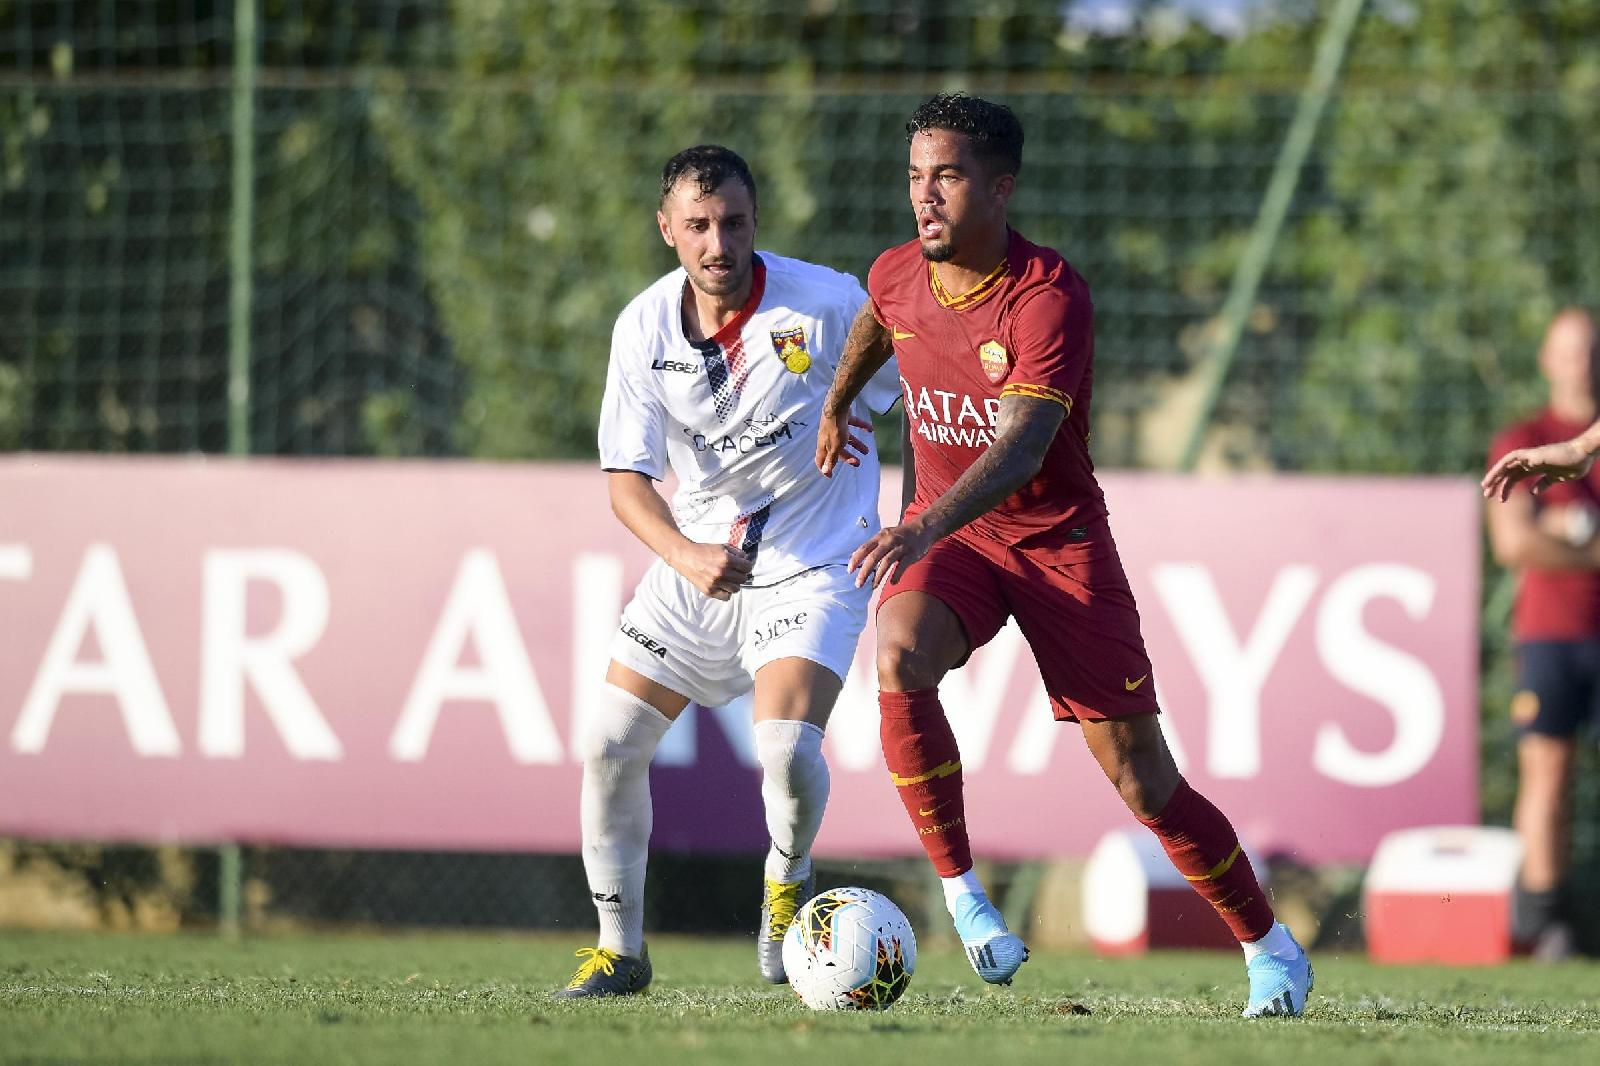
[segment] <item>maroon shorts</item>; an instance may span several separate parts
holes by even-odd
[[[955,613],[965,631],[970,651],[991,641],[1010,616],[1015,618],[1036,659],[1055,717],[1060,720],[1102,720],[1158,712],[1151,666],[1141,635],[1136,604],[1115,548],[1097,558],[1071,563],[1046,563],[1025,552],[997,545],[985,552],[952,536],[939,540],[924,558],[902,572],[897,583],[886,585],[878,608],[895,596],[911,590],[935,596]]]

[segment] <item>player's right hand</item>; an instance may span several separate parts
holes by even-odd
[[[919,516],[901,524],[885,528],[855,550],[847,564],[847,572],[856,574],[855,586],[859,588],[870,579],[872,587],[877,590],[886,579],[896,584],[904,570],[924,557],[936,539]]]
[[[749,577],[753,567],[753,561],[741,551],[723,544],[690,543],[672,556],[667,562],[703,594],[711,598],[725,601],[730,599]]]
[[[1489,469],[1481,483],[1484,498],[1507,501],[1513,488],[1523,479],[1537,475],[1538,479],[1531,487],[1534,494],[1539,494],[1558,482],[1577,479],[1586,476],[1595,460],[1572,440],[1538,447],[1513,450],[1504,456]]]
[[[869,446],[863,440],[852,433],[850,429],[859,429],[870,433],[873,427],[870,422],[850,416],[846,414],[837,419],[824,417],[819,426],[817,451],[815,461],[818,468],[824,477],[831,477],[838,462],[853,466],[860,466],[859,457],[851,453],[852,448],[864,455],[869,451]]]

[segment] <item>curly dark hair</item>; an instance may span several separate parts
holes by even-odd
[[[1024,136],[1021,124],[1009,107],[962,93],[940,93],[917,108],[906,125],[908,143],[920,131],[945,130],[966,135],[973,141],[975,152],[994,173],[1015,175],[1020,171]]]
[[[746,186],[754,206],[757,196],[756,183],[746,162],[730,149],[719,145],[699,145],[682,150],[671,158],[664,167],[661,180],[661,204],[665,202],[681,179],[693,181],[702,196],[711,194],[729,179],[736,178]]]

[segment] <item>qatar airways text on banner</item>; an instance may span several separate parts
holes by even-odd
[[[577,728],[601,685],[620,610],[650,556],[610,515],[603,473],[582,466],[100,459],[19,456],[0,460],[0,834],[106,840],[243,841],[309,845],[569,851],[579,846]],[[1466,481],[1106,477],[1119,548],[1138,597],[1169,739],[1188,777],[1223,807],[1254,846],[1315,861],[1366,859],[1383,833],[1403,825],[1476,820],[1477,525],[1475,495]],[[962,748],[975,850],[1000,859],[1080,853],[1129,817],[1085,751],[1078,727],[1052,722],[1027,648],[1010,627],[942,686]],[[746,705],[687,712],[668,734],[653,771],[656,848],[758,850],[765,841]],[[869,627],[828,732],[833,792],[818,849],[836,855],[916,854],[919,845],[881,765]]]

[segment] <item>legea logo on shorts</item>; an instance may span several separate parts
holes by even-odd
[[[620,626],[621,633],[651,653],[661,658],[665,658],[667,654],[667,647],[651,636],[642,632],[624,620]]]
[[[770,642],[781,638],[804,627],[809,613],[802,611],[789,618],[779,618],[757,627],[754,633],[754,647],[760,649]]]

